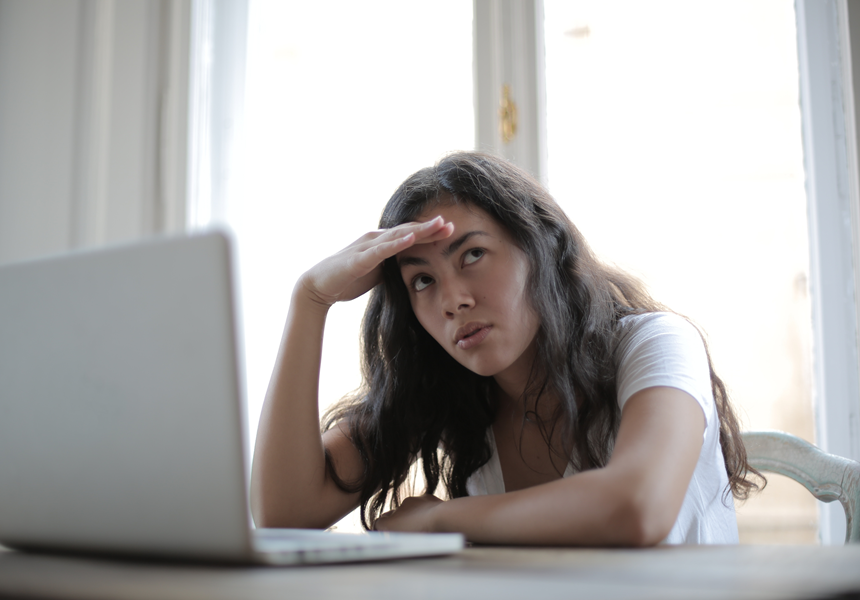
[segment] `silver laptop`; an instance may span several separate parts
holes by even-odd
[[[294,564],[364,560],[452,553],[464,547],[460,534],[355,534],[283,529],[254,530],[249,517],[244,407],[232,246],[228,235],[215,232],[70,254],[0,267],[0,543],[11,548],[141,555],[202,560]]]

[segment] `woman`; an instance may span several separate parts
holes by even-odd
[[[252,507],[258,527],[328,527],[360,504],[364,526],[384,530],[464,532],[471,541],[489,543],[640,546],[661,543],[736,543],[737,531],[731,495],[744,499],[754,487],[736,419],[697,329],[654,302],[635,279],[596,260],[582,236],[544,189],[526,173],[501,159],[480,153],[458,153],[408,178],[388,201],[378,229],[307,271],[296,285],[281,346],[260,421],[252,477]],[[336,302],[350,300],[372,289],[363,325],[363,387],[330,410],[320,436],[317,395],[322,336],[327,310]],[[410,468],[420,458],[427,493],[403,499]]]

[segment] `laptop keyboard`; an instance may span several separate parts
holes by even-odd
[[[354,548],[382,545],[388,545],[392,543],[386,534],[380,533],[338,533],[321,530],[303,529],[285,529],[265,528],[254,530],[254,544],[257,551],[270,552],[301,550],[309,547],[317,549]]]

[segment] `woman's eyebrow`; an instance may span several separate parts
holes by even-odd
[[[459,249],[466,241],[472,237],[480,235],[489,236],[487,232],[476,230],[467,232],[462,235],[450,243],[447,248],[443,250],[442,255],[446,258]],[[425,266],[429,263],[425,259],[417,257],[403,257],[398,260],[398,266],[401,268],[412,265],[421,266]]]
[[[445,258],[446,258],[459,249],[466,241],[472,237],[480,235],[488,236],[489,234],[483,231],[477,230],[467,232],[452,242],[442,253]]]

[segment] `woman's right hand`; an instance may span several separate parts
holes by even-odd
[[[449,237],[453,232],[454,227],[452,223],[446,223],[441,216],[425,222],[411,222],[386,230],[378,230],[367,233],[345,248],[317,264],[303,275],[299,283],[311,300],[327,308],[337,302],[351,300],[360,296],[371,289],[381,281],[381,266],[383,261],[410,247],[415,244],[430,243]]]

